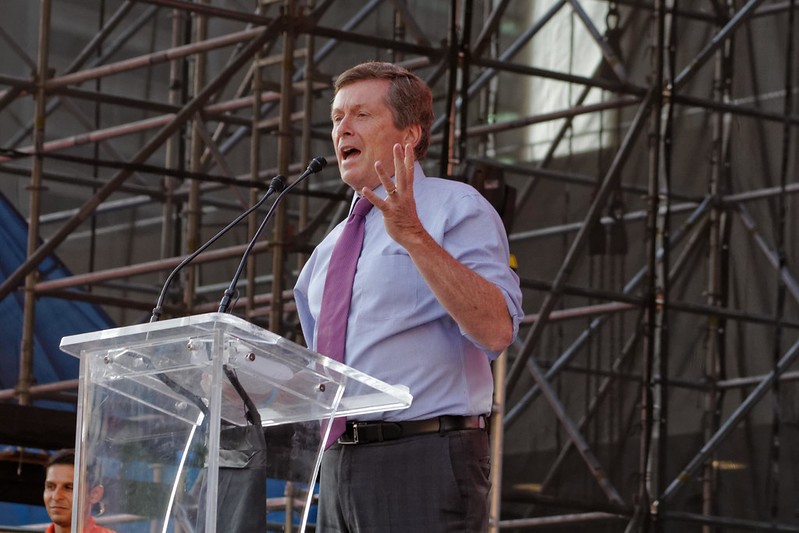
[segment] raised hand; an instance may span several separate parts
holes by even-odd
[[[386,198],[379,198],[372,190],[365,188],[361,190],[361,194],[370,200],[376,208],[382,212],[386,229],[390,237],[406,249],[422,240],[426,233],[418,217],[413,186],[415,161],[413,147],[410,143],[403,147],[398,143],[393,146],[395,180],[394,182],[380,161],[375,162],[375,170],[380,181],[387,192]]]

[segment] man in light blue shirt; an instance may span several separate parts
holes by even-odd
[[[489,454],[485,417],[491,412],[493,385],[490,363],[515,337],[522,314],[519,280],[510,268],[508,244],[502,221],[491,205],[471,185],[425,176],[418,162],[426,156],[433,117],[431,91],[419,77],[393,64],[372,62],[353,67],[338,77],[331,111],[332,135],[342,180],[376,206],[366,215],[364,243],[356,271],[347,326],[345,352],[346,364],[388,383],[407,385],[414,399],[409,409],[375,414],[348,421],[348,431],[323,455],[318,531],[416,531],[483,531],[488,526]],[[301,272],[295,288],[297,308],[308,345],[314,350],[328,260],[344,225],[339,225],[321,242]]]

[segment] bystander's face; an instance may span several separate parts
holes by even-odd
[[[415,125],[402,129],[396,128],[393,113],[385,101],[390,82],[386,80],[363,80],[346,85],[340,88],[333,101],[331,115],[333,125],[332,136],[342,180],[358,192],[364,187],[373,189],[380,184],[373,165],[379,160],[390,175],[394,175],[393,146],[398,143],[404,146],[407,142],[414,144],[418,141],[419,127]]]
[[[73,488],[73,484],[74,466],[69,464],[54,464],[47,469],[47,473],[44,491],[44,503],[47,511],[53,523],[61,527],[70,527],[72,520]]]

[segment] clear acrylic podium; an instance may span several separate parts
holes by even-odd
[[[110,526],[119,533],[157,532],[232,532],[226,513],[263,513],[261,490],[270,501],[285,500],[285,516],[267,509],[270,524],[281,518],[291,529],[303,531],[308,523],[325,434],[331,418],[405,408],[413,401],[406,387],[392,386],[300,346],[231,314],[212,313],[64,337],[60,349],[80,359],[75,500],[73,516],[88,497],[85,487],[103,484],[105,513],[119,519]],[[72,530],[82,531],[82,517]]]

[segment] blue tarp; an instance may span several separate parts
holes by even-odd
[[[78,360],[60,351],[59,346],[62,336],[88,332],[113,327],[113,322],[100,307],[92,304],[45,297],[41,297],[36,304],[34,376],[37,385],[78,378]],[[0,362],[2,366],[0,373],[0,388],[7,389],[16,386],[19,372],[19,358],[22,330],[23,293],[15,290],[0,302],[0,315],[3,319],[0,329]],[[27,223],[6,197],[0,193],[0,276],[4,280],[20,266],[26,258]],[[51,255],[39,265],[41,280],[52,280],[71,276],[70,272],[59,259]]]
[[[79,360],[59,350],[60,341],[63,336],[88,332],[114,327],[112,320],[100,307],[92,304],[47,297],[42,297],[36,303],[36,314],[33,375],[36,384],[44,384],[78,378]],[[14,291],[0,301],[0,315],[3,319],[0,323],[0,389],[14,388],[18,380],[23,317],[23,292]],[[28,226],[26,221],[4,195],[0,195],[0,280],[4,280],[20,266],[27,257],[26,250]],[[0,502],[0,525],[15,525],[46,522],[48,519],[43,507],[24,506]],[[70,272],[58,258],[52,255],[39,264],[41,280],[52,280],[71,276]],[[35,406],[75,410],[73,406],[56,402],[33,401]]]

